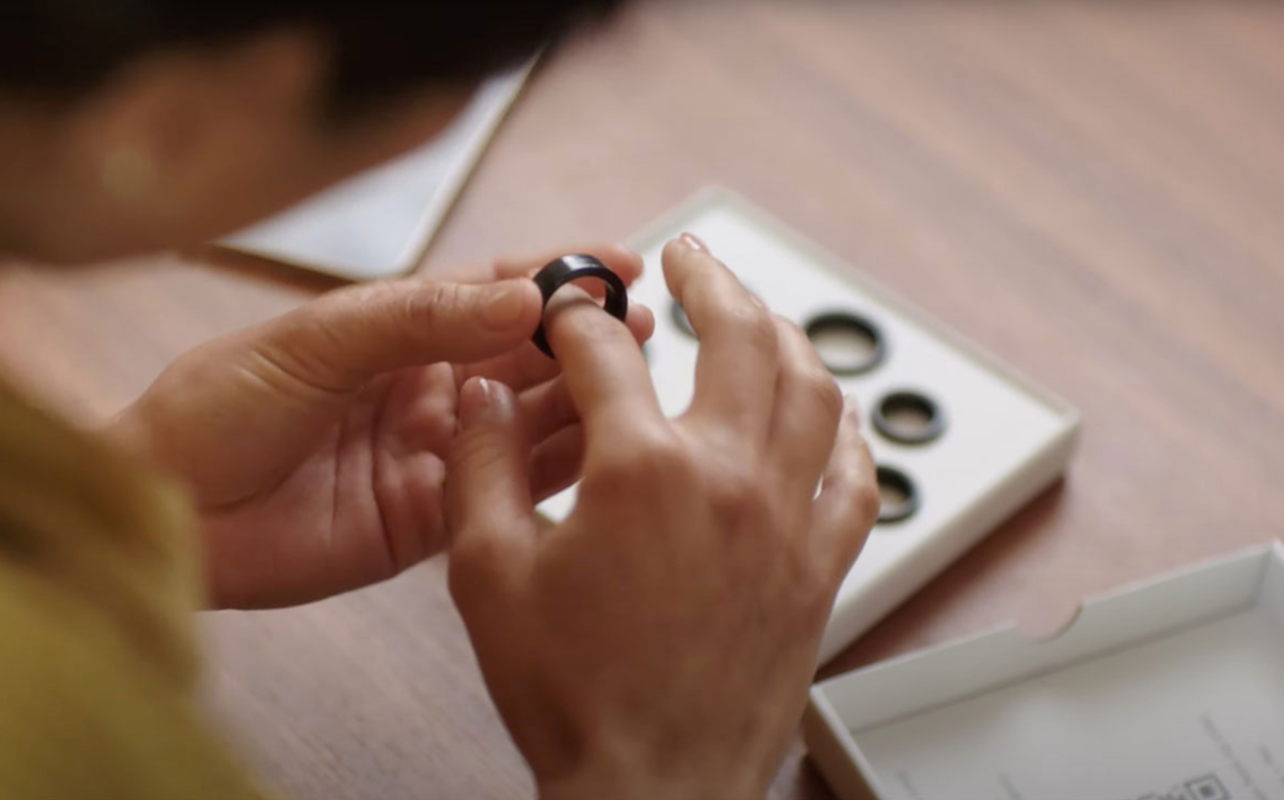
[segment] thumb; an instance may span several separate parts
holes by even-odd
[[[509,388],[494,379],[472,378],[461,388],[459,404],[460,429],[448,458],[446,484],[446,521],[452,537],[450,575],[451,588],[461,606],[472,591],[483,590],[494,581],[512,576],[528,562],[539,529],[530,491],[529,466],[531,449],[519,415],[517,398]]]
[[[497,356],[525,343],[538,327],[541,311],[541,294],[531,279],[521,279],[479,284],[450,283],[408,279],[347,288],[327,295],[269,323],[255,336],[254,354],[290,377],[315,388],[338,392],[353,391],[375,375],[406,367],[438,362],[469,363]]]

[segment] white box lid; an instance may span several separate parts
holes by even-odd
[[[1120,800],[1226,800],[1242,798],[1284,798],[1284,549],[1276,544],[1087,602],[1071,626],[1051,640],[1033,641],[1013,627],[834,678],[814,688],[806,728],[815,761],[844,798],[873,797],[882,800],[935,800],[939,798],[1116,798]]]

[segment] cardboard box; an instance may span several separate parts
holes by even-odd
[[[842,800],[952,800],[1014,798],[1025,800],[1258,800],[1284,798],[1284,549],[1278,542],[1085,602],[1073,622],[1053,638],[1033,642],[1014,626],[842,675],[814,686],[803,729],[812,758]]]

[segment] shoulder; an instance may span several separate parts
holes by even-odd
[[[142,469],[0,387],[0,710],[0,796],[243,797],[254,793],[223,747],[201,721],[190,699],[196,657],[191,628],[196,594],[195,570],[188,554],[190,530],[180,496]]]
[[[253,797],[256,792],[222,744],[203,723],[193,705],[187,687],[122,636],[108,614],[8,559],[0,559],[0,709],[0,796]]]

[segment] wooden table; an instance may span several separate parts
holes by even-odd
[[[427,259],[427,270],[480,257],[629,234],[704,183],[729,184],[1071,400],[1084,412],[1086,436],[1068,481],[1029,507],[867,636],[827,670],[845,669],[1032,613],[1047,620],[1063,614],[1082,596],[1272,537],[1284,528],[1284,143],[1284,5],[1265,3],[945,3],[904,1],[896,3],[724,3],[636,8],[598,36],[562,47],[542,66]],[[377,588],[293,611],[209,615],[212,702],[252,767],[281,793],[300,798],[525,797],[532,788],[483,691],[437,562]],[[210,336],[281,311],[329,287],[328,281],[242,259],[196,254],[59,272],[14,268],[0,273],[0,360],[76,413],[101,416],[127,402],[178,352]],[[797,747],[772,791],[776,797],[825,797],[828,793]]]

